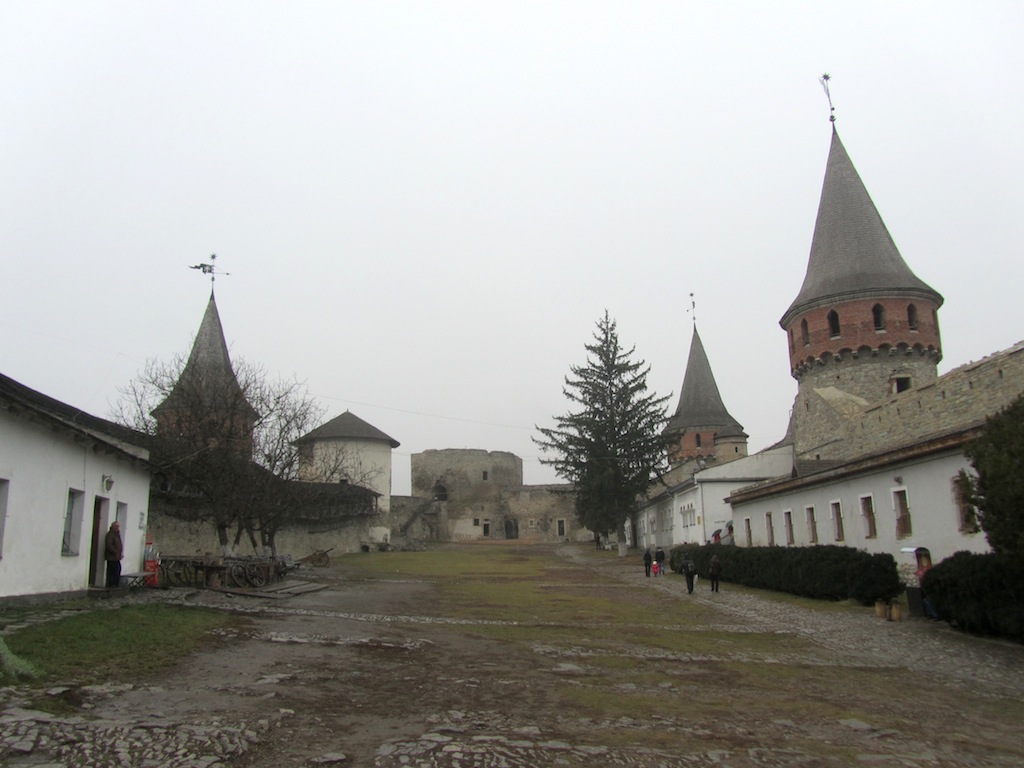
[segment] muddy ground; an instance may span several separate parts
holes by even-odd
[[[222,765],[255,768],[335,764],[346,766],[497,766],[572,765],[700,766],[885,765],[920,766],[1018,766],[1024,764],[1020,735],[1024,706],[1024,647],[969,637],[924,619],[880,623],[871,609],[809,610],[723,585],[723,592],[687,594],[681,576],[644,579],[640,566],[567,549],[536,553],[552,562],[541,589],[604,596],[649,608],[670,627],[714,640],[693,655],[629,641],[610,651],[608,639],[597,649],[584,641],[590,634],[608,633],[608,625],[593,621],[574,627],[582,642],[551,645],[472,635],[484,622],[465,622],[447,609],[437,579],[366,577],[355,559],[298,574],[326,588],[284,599],[182,590],[160,598],[220,607],[244,616],[242,623],[165,678],[112,693],[97,704],[104,719],[150,728],[159,724],[245,727],[258,734],[239,755],[220,755]],[[615,705],[634,696],[645,704],[634,713]]]

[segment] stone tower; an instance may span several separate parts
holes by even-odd
[[[790,425],[798,458],[842,459],[842,415],[898,392],[935,381],[941,348],[937,311],[943,302],[942,296],[916,276],[905,263],[847,153],[833,124],[831,143],[806,273],[800,292],[779,322],[788,335],[790,369],[799,386]]]
[[[152,412],[157,424],[157,435],[162,437],[183,438],[197,445],[228,444],[242,456],[251,458],[253,450],[253,429],[256,413],[246,398],[232,367],[214,296],[212,292],[187,362],[171,392]]]
[[[747,456],[747,436],[742,427],[728,412],[723,402],[698,332],[694,326],[686,369],[677,408],[663,431],[670,462],[673,466],[696,460],[724,462]]]

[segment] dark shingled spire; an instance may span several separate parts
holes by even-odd
[[[392,448],[398,448],[400,443],[370,424],[346,410],[344,413],[320,426],[298,439],[296,445],[317,440],[332,439],[356,439],[380,441],[389,443]]]
[[[799,314],[809,309],[845,300],[894,295],[926,299],[941,307],[943,300],[941,295],[914,275],[901,256],[833,126],[832,138],[806,275],[801,290],[781,321],[784,328]]]
[[[665,436],[683,433],[687,428],[700,427],[718,427],[717,434],[722,437],[731,436],[746,436],[741,425],[729,414],[722,400],[707,357],[695,325],[678,406],[674,414],[670,419],[664,431]]]
[[[240,393],[241,389],[232,367],[213,291],[212,292],[189,357],[177,384],[168,397],[154,410],[154,414],[173,408],[177,405],[176,394],[181,386],[193,386],[198,382],[203,393],[210,397],[223,398],[229,393],[233,395]]]

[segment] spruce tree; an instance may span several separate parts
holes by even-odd
[[[1020,554],[1024,553],[1024,395],[1000,412],[988,418],[983,433],[964,448],[978,476],[963,475],[970,485],[970,500],[979,509],[979,522],[993,551]]]
[[[646,379],[650,369],[643,360],[633,361],[634,347],[625,352],[620,345],[615,322],[607,312],[598,322],[593,342],[584,346],[588,354],[586,366],[572,366],[564,382],[563,393],[574,407],[568,414],[555,417],[556,427],[537,428],[542,436],[533,440],[546,453],[552,454],[554,458],[540,459],[542,463],[554,467],[558,475],[576,486],[576,513],[580,523],[600,536],[618,532],[623,543],[624,524],[636,511],[650,481],[665,469],[666,455],[660,433],[666,421],[666,398],[647,392]]]

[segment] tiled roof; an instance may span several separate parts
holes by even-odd
[[[34,390],[0,373],[0,407],[13,411],[30,412],[34,418],[41,419],[58,428],[94,439],[136,460],[145,460],[149,455],[146,447],[147,436],[129,428],[92,415]]]
[[[781,320],[784,328],[800,312],[840,300],[893,295],[918,297],[942,304],[942,296],[916,276],[905,263],[834,128],[805,279],[798,295]]]
[[[664,430],[665,435],[678,434],[690,427],[719,427],[718,436],[746,436],[741,425],[729,414],[723,402],[697,329],[694,327],[687,364],[677,409]]]
[[[199,383],[198,391],[209,393],[209,397],[224,398],[226,393],[236,393],[242,391],[231,363],[230,358],[213,292],[211,292],[210,298],[186,364],[179,378],[179,382],[188,383],[190,387],[195,387],[195,382]],[[181,396],[177,384],[167,398],[154,409],[155,413],[173,406]]]
[[[394,448],[399,447],[400,443],[378,429],[346,410],[345,412],[308,433],[295,442],[298,444],[320,440],[339,439],[354,439],[371,440],[387,442]]]

